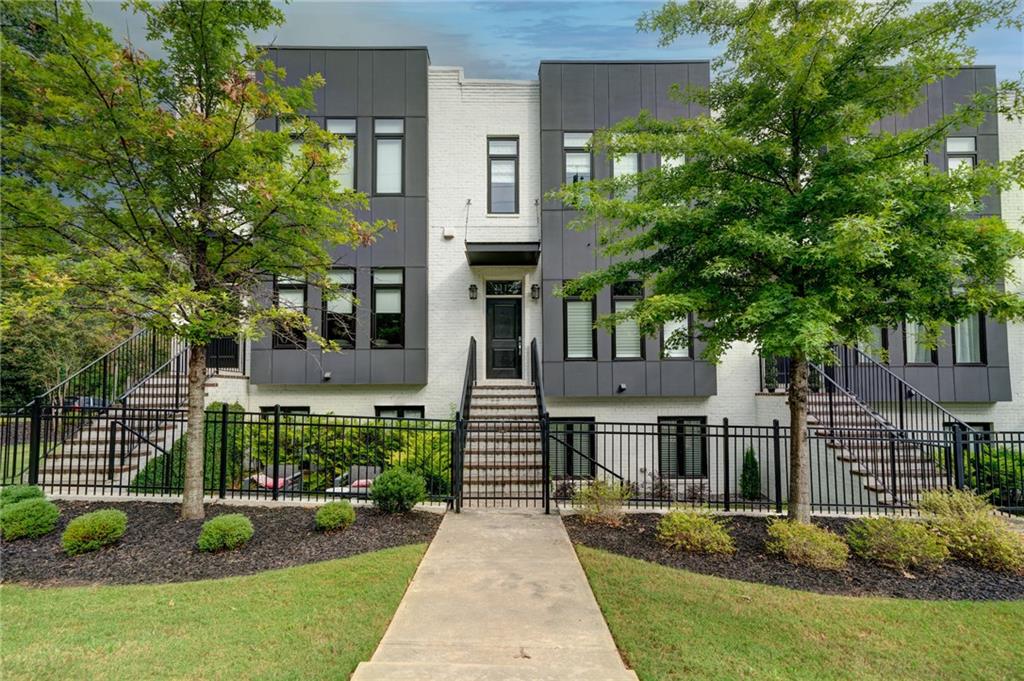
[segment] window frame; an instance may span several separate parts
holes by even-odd
[[[957,360],[956,325],[950,327],[952,353],[954,366],[987,366],[987,349],[986,316],[981,312],[977,312],[978,322],[979,362],[961,362]]]
[[[659,344],[660,342],[660,359],[663,361],[692,361],[694,357],[693,313],[687,313],[686,317],[687,335],[688,339],[685,356],[670,356],[666,355],[666,341],[665,324],[661,325]]]
[[[597,301],[595,296],[588,301],[579,296],[566,296],[563,300],[563,360],[567,362],[576,362],[595,361],[597,358],[597,329],[593,325],[597,318]],[[568,324],[568,307],[570,302],[578,302],[589,303],[591,306],[591,357],[569,357],[568,353],[569,343],[568,333],[569,329]]]
[[[909,359],[907,336],[907,330],[909,322],[903,322],[903,335],[904,366],[929,367],[938,366],[938,348],[931,348],[931,361],[926,363],[918,362],[910,362]]]
[[[617,323],[611,332],[612,340],[612,361],[642,361],[646,359],[645,346],[645,337],[638,328],[639,342],[639,356],[618,357],[617,339],[618,325]],[[616,305],[617,301],[633,301],[638,302],[644,300],[645,294],[642,281],[636,280],[629,280],[620,283],[625,284],[637,284],[640,288],[640,293],[636,295],[631,294],[627,295],[614,293],[614,283],[611,288],[611,309],[612,313],[617,312]]]
[[[405,155],[405,143],[406,119],[402,117],[386,116],[388,117],[376,117],[372,119],[373,127],[373,159],[372,196],[404,196],[405,188],[405,168],[406,164]],[[400,146],[399,192],[381,192],[378,188],[378,178],[380,169],[378,157],[379,142],[383,140],[399,140]],[[398,120],[402,121],[402,133],[377,133],[377,121]]]
[[[520,180],[520,166],[519,159],[521,146],[519,137],[509,135],[490,136],[486,137],[487,151],[487,213],[491,215],[510,216],[519,214],[520,210],[519,194]],[[512,161],[514,165],[514,206],[511,212],[494,210],[492,202],[492,164],[496,161]],[[491,154],[490,145],[491,141],[502,142],[516,142],[516,151],[515,155],[499,154]]]
[[[340,287],[351,294],[352,312],[347,314],[343,313],[333,313],[328,310],[328,300],[322,296],[322,309],[321,332],[326,340],[334,340],[338,342],[340,347],[344,349],[354,349],[356,345],[357,329],[358,324],[356,304],[357,270],[353,267],[333,267],[329,272],[336,272],[347,271],[352,273],[352,284]],[[331,337],[328,333],[329,326],[328,321],[329,315],[346,316],[351,318],[351,340],[337,339]]]
[[[643,156],[640,152],[629,152],[621,155],[618,159],[614,158],[609,159],[609,177],[614,180],[615,179],[632,175],[638,175],[642,172]],[[618,174],[616,172],[616,166],[619,161],[628,156],[635,157],[636,161],[634,172]],[[614,198],[620,198],[629,201],[633,201],[637,199],[639,195],[639,185],[634,185],[625,193]]]
[[[884,359],[876,357],[864,349],[858,344],[855,346],[858,351],[870,357],[875,361],[884,366],[889,366],[891,357],[890,352],[890,329],[887,327],[879,327],[880,332],[881,344],[880,350],[884,351]],[[862,364],[858,354],[856,357],[856,364]],[[906,350],[904,350],[904,357],[906,360]],[[905,342],[905,332],[904,334],[904,344]]]
[[[659,416],[657,420],[658,430],[658,447],[659,479],[682,480],[702,480],[709,479],[710,475],[707,418],[706,416]],[[690,425],[697,424],[700,428],[700,441],[701,445],[700,460],[701,475],[685,475],[667,476],[663,474],[661,464],[662,438],[671,436],[676,438],[677,471],[685,471],[685,448],[681,446],[682,430],[681,425]],[[676,431],[673,435],[663,432],[663,425],[672,425],[676,425]]]
[[[287,406],[282,405],[279,407],[281,416],[308,415],[312,414],[309,406],[291,405]],[[276,406],[260,406],[260,418],[270,418],[274,417]]]
[[[302,290],[302,313],[307,315],[308,301],[308,283],[304,280],[300,283],[296,281],[282,284],[279,277],[275,276],[272,281],[273,299],[274,306],[279,307],[280,303],[279,294],[280,290]],[[290,339],[281,336],[276,323],[272,335],[272,350],[305,350],[307,346],[307,338],[297,339]]]
[[[425,419],[425,409],[424,405],[374,405],[374,410],[375,418],[380,419],[398,419],[402,420]],[[381,416],[380,412],[384,410],[395,410],[399,414],[396,416]],[[420,416],[409,416],[404,413],[407,410],[418,411]]]
[[[328,131],[330,121],[351,121],[354,125],[355,132],[351,133],[332,133],[338,138],[343,138],[347,140],[351,143],[351,152],[348,161],[351,163],[353,180],[351,190],[358,191],[358,156],[357,152],[358,124],[358,119],[351,117],[326,117],[324,124],[324,129]]]
[[[588,460],[589,473],[579,475],[575,474],[573,463],[575,456],[567,447],[564,464],[565,475],[559,476],[551,475],[552,480],[583,480],[594,479],[596,475],[596,419],[592,417],[550,417],[550,423],[564,424],[568,426],[579,425],[584,425],[588,426],[581,434],[588,437],[591,457],[595,460]],[[565,428],[561,432],[566,434],[570,440],[576,433],[575,428]],[[550,451],[551,444],[549,440],[548,446]]]
[[[405,345],[406,329],[405,330],[406,312],[405,304],[406,270],[402,267],[376,267],[371,270],[371,316],[370,343],[371,349],[404,349]],[[400,329],[401,339],[399,344],[381,345],[377,343],[377,299],[376,294],[378,289],[400,290]],[[382,270],[397,270],[402,272],[402,284],[377,284],[375,274]],[[385,315],[394,313],[381,313]]]
[[[566,134],[586,134],[590,135],[592,140],[593,131],[581,130],[566,130],[562,132],[562,163],[561,184],[566,184],[567,166],[567,156],[569,153],[578,154],[586,154],[589,159],[589,180],[584,181],[594,180],[594,156],[593,151],[586,148],[586,146],[580,147],[575,146],[571,147],[567,147],[565,141]]]

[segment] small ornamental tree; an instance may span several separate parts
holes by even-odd
[[[740,489],[741,497],[746,500],[756,500],[760,499],[762,495],[761,484],[760,465],[753,449],[748,447],[744,453],[740,479]]]
[[[282,86],[284,75],[246,36],[282,22],[283,14],[267,0],[220,2],[198,0],[136,1],[127,4],[146,18],[147,38],[161,43],[166,56],[157,59],[117,41],[74,0],[37,3],[30,20],[5,26],[5,32],[31,31],[18,40],[3,40],[2,223],[6,248],[15,248],[41,296],[70,296],[114,313],[128,325],[146,326],[170,334],[189,346],[187,451],[182,516],[202,518],[203,408],[207,342],[222,337],[254,336],[270,324],[312,336],[305,311],[278,309],[263,293],[274,276],[304,280],[334,293],[326,279],[331,247],[368,244],[385,224],[359,221],[353,211],[367,207],[366,196],[341,187],[332,177],[344,161],[349,146],[301,114],[314,108],[313,92],[324,84],[318,73],[291,87]],[[258,120],[278,119],[275,130],[258,128]]]
[[[613,158],[634,152],[677,160],[633,175],[566,186],[556,196],[582,213],[577,225],[600,227],[600,243],[614,264],[568,283],[562,292],[589,298],[613,283],[642,278],[651,293],[629,310],[598,320],[606,328],[631,317],[645,334],[655,334],[667,322],[695,315],[694,333],[706,344],[705,358],[715,362],[736,342],[752,342],[763,355],[790,358],[788,390],[791,428],[789,515],[805,522],[810,518],[810,479],[806,421],[810,363],[828,360],[833,345],[869,340],[872,327],[894,327],[906,321],[923,323],[933,344],[942,327],[979,311],[1002,321],[1024,315],[1024,300],[1003,282],[1012,276],[1011,260],[1024,254],[1024,236],[1008,230],[999,218],[973,218],[981,198],[1009,182],[1007,168],[985,166],[948,175],[923,161],[962,126],[976,126],[996,109],[996,93],[982,93],[942,119],[919,129],[877,134],[871,128],[878,120],[905,114],[923,101],[926,86],[952,75],[974,58],[965,38],[985,22],[1015,23],[1016,0],[963,0],[931,3],[912,12],[909,0],[855,1],[796,0],[736,3],[723,0],[669,2],[638,20],[639,29],[658,32],[663,46],[683,34],[699,34],[724,47],[708,89],[675,89],[675,96],[701,104],[713,114],[662,122],[645,113],[593,135],[592,146]],[[666,342],[680,346],[688,340],[678,331]]]

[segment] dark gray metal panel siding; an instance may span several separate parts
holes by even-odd
[[[645,338],[645,360],[613,360],[612,336],[602,329],[597,332],[596,361],[568,361],[564,360],[563,302],[551,294],[563,281],[608,264],[608,259],[598,253],[596,232],[592,229],[580,232],[566,228],[575,215],[556,201],[544,200],[542,208],[543,346],[545,389],[552,396],[703,396],[715,394],[715,367],[699,360],[660,360],[660,338]],[[614,124],[645,109],[662,119],[701,112],[671,99],[667,93],[672,84],[709,83],[709,63],[600,63],[543,63],[540,68],[541,114],[541,187],[544,194],[558,188],[562,181],[562,133],[566,131],[587,131]],[[611,164],[603,154],[595,154],[592,169],[595,178],[608,177]],[[611,295],[607,290],[597,298],[597,315],[611,313]],[[641,159],[645,168],[656,162],[652,155]],[[695,369],[703,366],[701,382],[694,381]],[[620,383],[627,386],[623,393],[616,392]]]
[[[362,304],[357,309],[356,348],[336,353],[323,353],[311,345],[307,350],[272,350],[270,333],[252,345],[252,383],[321,384],[324,370],[331,372],[330,384],[425,384],[427,372],[426,336],[427,322],[426,264],[427,260],[427,55],[424,49],[393,50],[272,48],[271,53],[277,63],[287,69],[287,83],[294,84],[311,73],[321,72],[326,82],[316,97],[316,110],[306,113],[322,125],[328,117],[353,117],[357,118],[356,188],[370,195],[373,184],[373,121],[376,116],[405,118],[405,195],[398,197],[371,197],[369,210],[356,213],[361,220],[392,219],[397,223],[397,231],[383,233],[374,245],[363,248],[338,247],[332,254],[337,265],[356,267],[356,294]],[[370,349],[371,272],[373,267],[403,267],[405,274],[405,347],[401,349]],[[308,311],[317,329],[321,323],[321,294],[313,286],[307,289]]]

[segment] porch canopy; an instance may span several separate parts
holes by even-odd
[[[466,242],[466,255],[469,266],[535,266],[539,263],[540,247],[540,242]]]

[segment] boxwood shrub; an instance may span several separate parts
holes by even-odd
[[[426,499],[426,486],[423,477],[417,474],[399,467],[386,470],[374,480],[370,492],[370,496],[376,506],[385,512],[390,513],[408,512],[418,503]]]
[[[345,500],[340,500],[327,503],[320,507],[315,514],[315,525],[318,530],[327,531],[346,528],[354,523],[356,515],[355,510],[349,501]]]
[[[58,506],[43,498],[35,497],[25,499],[15,503],[10,503],[0,508],[0,532],[5,540],[10,541],[25,537],[40,537],[54,530],[60,513]]]
[[[847,528],[847,541],[854,554],[862,558],[905,573],[912,568],[930,570],[939,569],[950,553],[943,540],[921,523],[885,517],[859,519]]]
[[[0,508],[28,499],[35,498],[46,498],[43,492],[39,487],[32,485],[11,485],[0,489]]]
[[[993,507],[982,498],[969,491],[934,491],[923,494],[918,507],[927,514],[930,528],[943,539],[954,556],[975,562],[984,567],[995,570],[1019,574],[1024,574],[1024,537],[1008,526],[1004,520],[996,515]]]
[[[725,523],[709,515],[692,511],[671,511],[658,522],[657,535],[659,541],[671,547],[689,552],[715,554],[732,554],[736,551],[733,539],[726,528]]]
[[[64,550],[69,555],[76,555],[98,549],[116,542],[124,535],[127,525],[127,516],[124,512],[114,509],[105,509],[84,514],[73,519],[68,525],[61,539]]]
[[[842,570],[848,561],[849,548],[842,538],[829,530],[811,524],[779,519],[770,522],[767,530],[769,538],[765,546],[769,553],[782,555],[793,564],[827,570]]]
[[[244,545],[252,538],[254,531],[252,523],[245,515],[237,513],[217,516],[204,523],[198,539],[198,546],[201,551],[208,551],[233,550]]]

